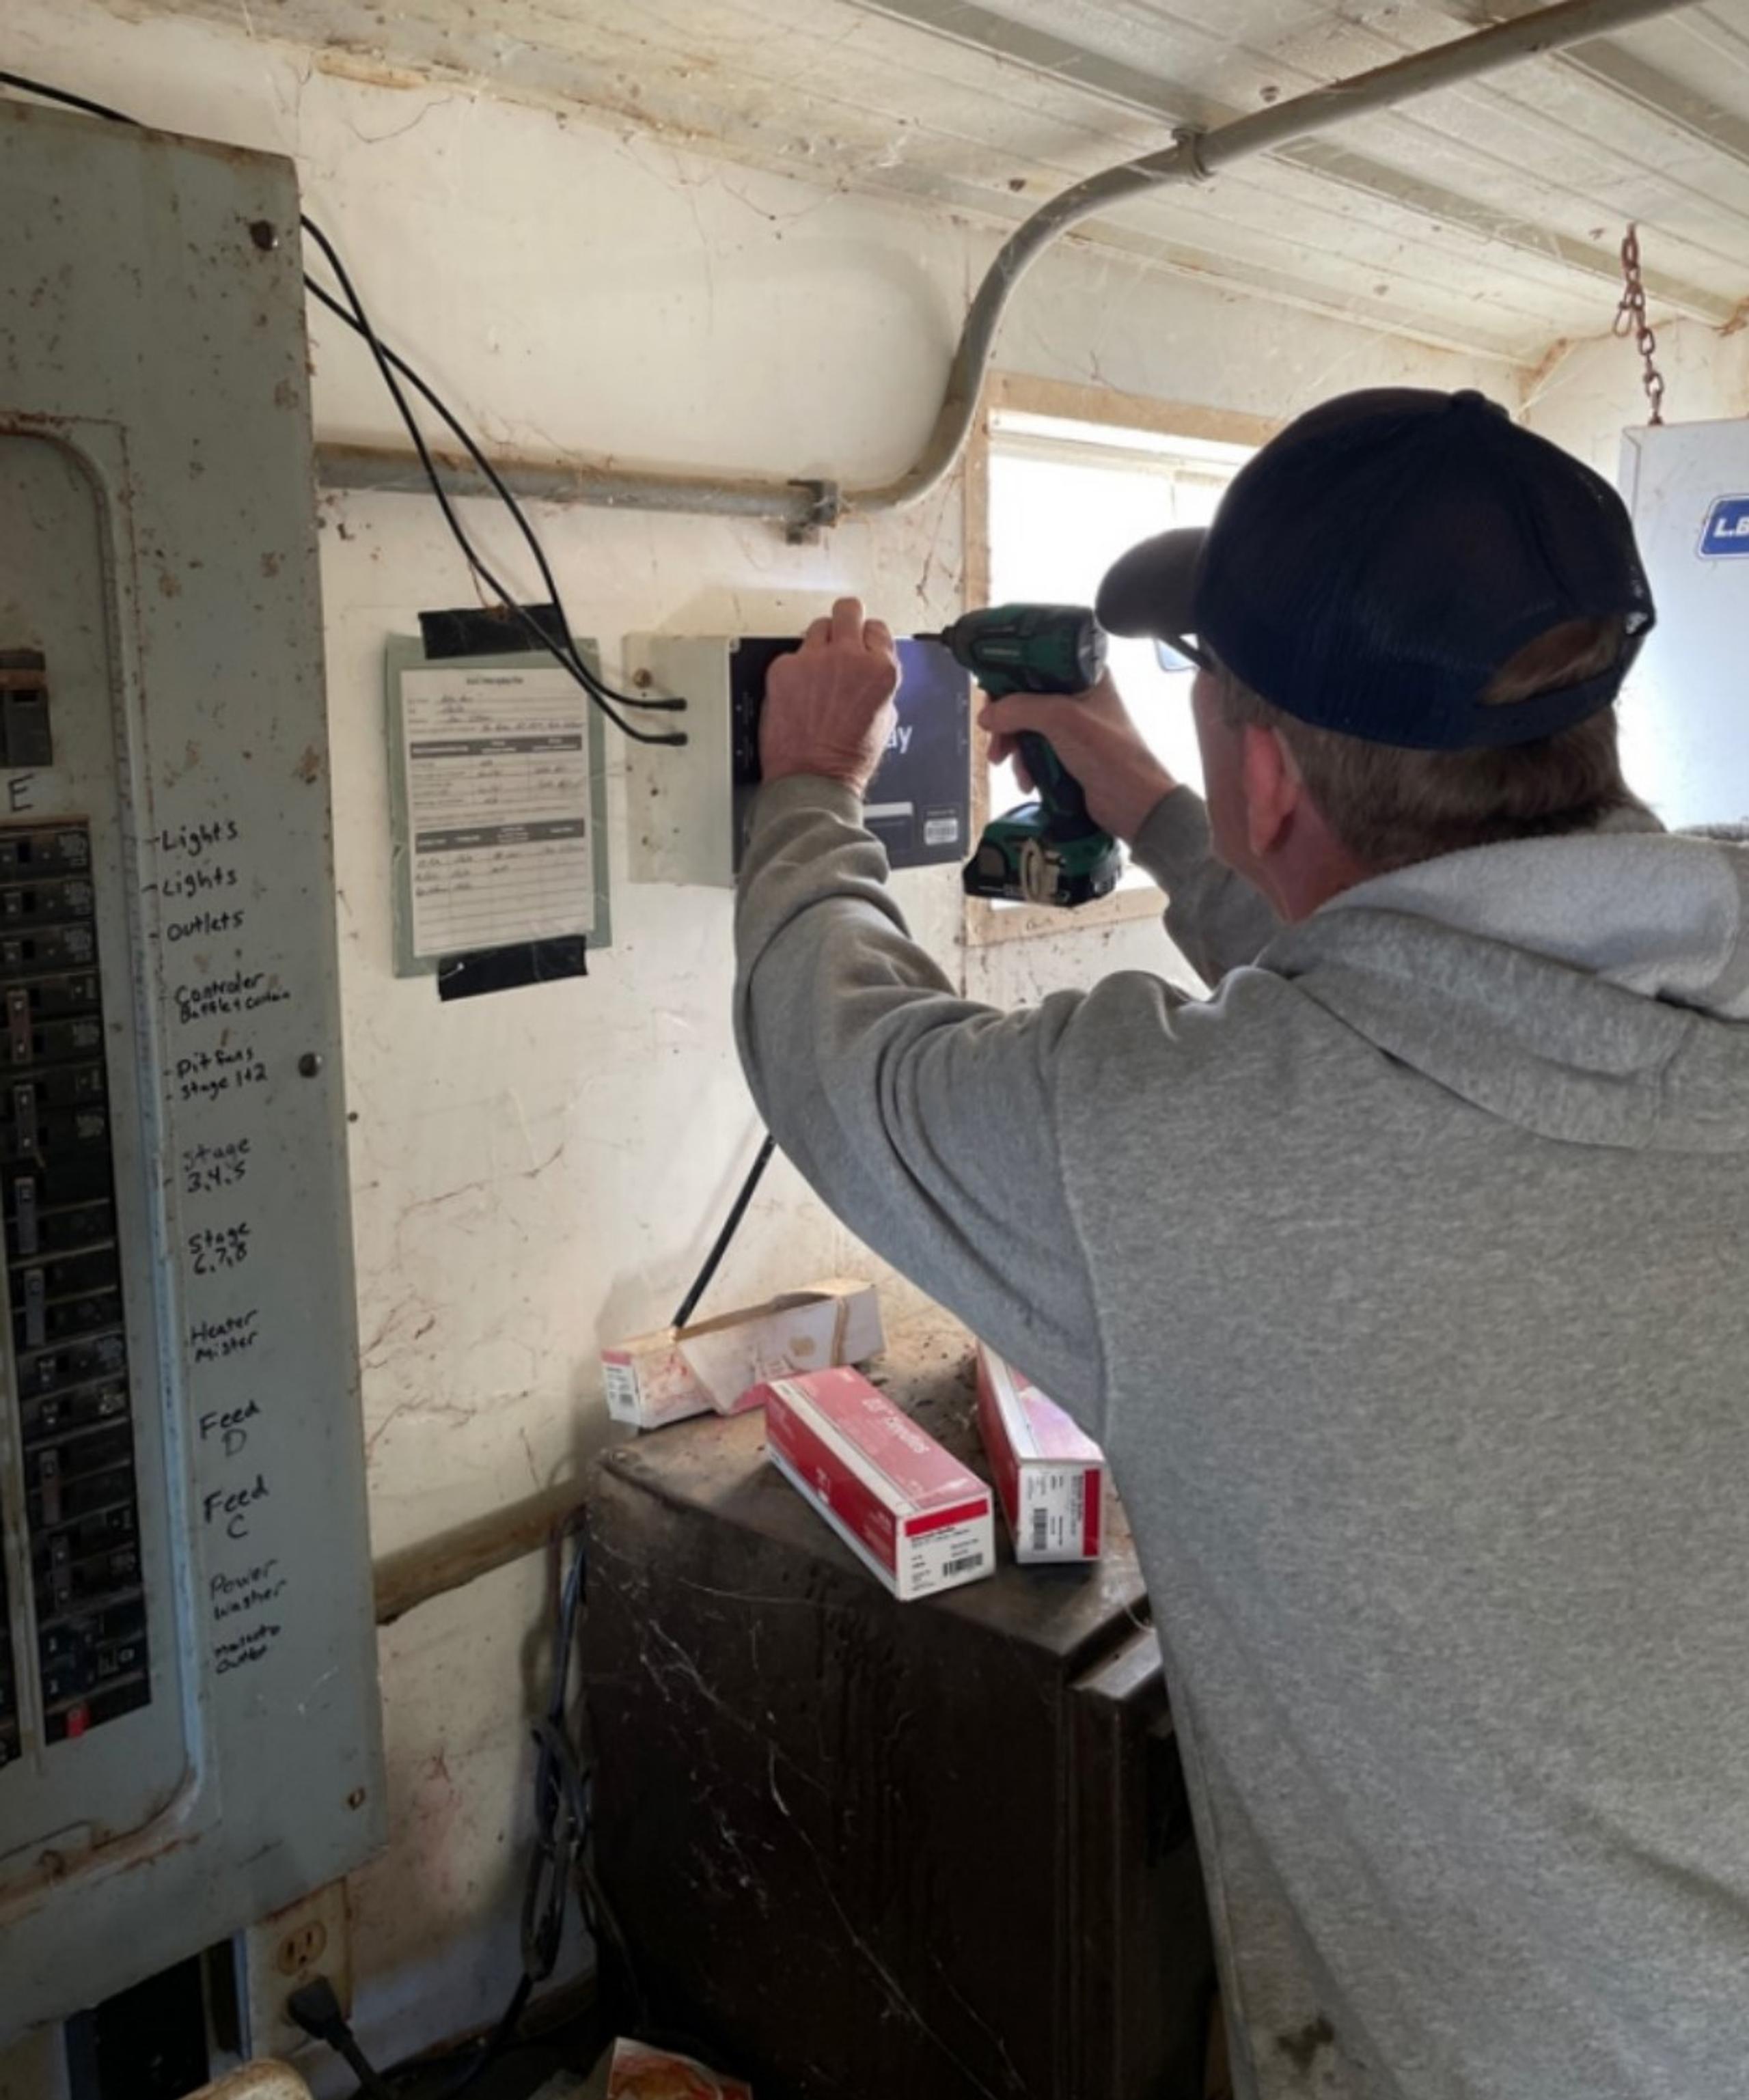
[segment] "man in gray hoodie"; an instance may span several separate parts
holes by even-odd
[[[1663,832],[1616,769],[1614,699],[1653,611],[1625,514],[1607,484],[1473,395],[1349,395],[1291,426],[1241,473],[1208,533],[1165,535],[1125,558],[1101,598],[1108,624],[1174,638],[1192,655],[1208,806],[1159,770],[1108,687],[1083,703],[1013,699],[985,712],[998,743],[1041,729],[1171,900],[1168,925],[1212,996],[1132,972],[1010,1014],[968,1003],[909,938],[859,810],[897,678],[890,635],[848,600],[772,672],[762,730],[766,775],[740,885],[737,1026],[751,1086],[786,1152],[846,1221],[1071,1410],[1108,1449],[1154,1599],[1193,1791],[1242,2100],[1713,2100],[1749,2089],[1749,848]]]

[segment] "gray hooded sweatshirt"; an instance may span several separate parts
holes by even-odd
[[[1053,1394],[1106,1445],[1131,1520],[1164,1643],[1209,1887],[1242,2100],[1724,2100],[1749,2088],[1749,846],[1619,819],[1588,835],[1461,853],[1367,883],[1284,930],[1252,890],[1212,865],[1201,803],[1180,789],[1152,814],[1135,854],[1169,893],[1172,933],[1217,990],[1206,1000],[1135,972],[1006,1014],[965,1001],[909,938],[852,793],[796,778],[764,791],[740,893],[738,1030],[753,1092],[781,1145],[830,1206],[881,1252]]]

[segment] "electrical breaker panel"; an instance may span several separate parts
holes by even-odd
[[[758,727],[767,672],[776,658],[797,646],[797,638],[639,636],[627,641],[627,660],[634,677],[654,690],[687,699],[685,747],[629,747],[629,870],[636,880],[725,887],[734,883],[759,780]],[[895,721],[886,755],[869,787],[863,813],[895,868],[961,862],[969,855],[969,677],[939,642],[905,638],[897,643],[902,673]]]
[[[0,111],[0,2037],[94,2002],[335,1878],[380,1840],[382,1805],[347,1186],[321,651],[295,180],[285,162],[11,104]]]

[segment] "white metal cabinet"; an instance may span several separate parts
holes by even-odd
[[[1620,479],[1651,581],[1658,619],[1627,687],[1621,717],[1624,768],[1630,782],[1672,827],[1749,822],[1749,421],[1725,421],[1630,430],[1623,435]]]

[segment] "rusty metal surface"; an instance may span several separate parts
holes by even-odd
[[[1121,1517],[1097,1568],[1018,1569],[1003,1541],[998,1576],[919,1603],[897,1604],[762,1458],[760,1418],[686,1423],[606,1455],[591,1498],[592,1589],[585,1670],[596,1750],[599,1868],[656,2025],[691,2035],[769,2100],[857,2100],[890,2090],[916,2100],[1176,2100],[1198,2089],[1209,1957],[1194,1855],[1183,1818],[1151,1835],[1171,1736],[1140,1576]],[[901,1331],[885,1370],[890,1391],[918,1420],[979,1468],[967,1338],[938,1324]]]

